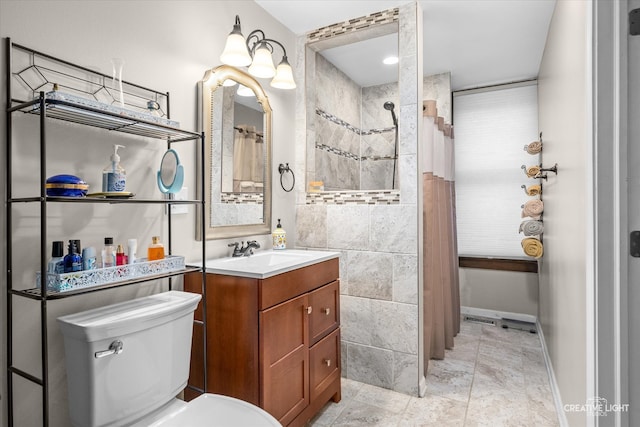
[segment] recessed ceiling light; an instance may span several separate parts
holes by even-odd
[[[384,64],[389,65],[397,64],[399,61],[398,57],[394,56],[392,56],[385,58],[383,61]]]

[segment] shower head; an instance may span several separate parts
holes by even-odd
[[[388,101],[384,103],[384,107],[385,109],[390,111],[392,116],[394,126],[398,126],[397,118],[394,111],[395,106],[393,102],[389,101]]]

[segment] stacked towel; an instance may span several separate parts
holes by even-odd
[[[527,187],[525,191],[526,191],[527,195],[532,196],[536,196],[541,194],[541,185],[537,184],[538,185],[531,185]]]
[[[540,174],[540,167],[538,166],[530,166],[526,168],[525,172],[527,177],[532,178],[534,178]]]
[[[543,253],[543,246],[541,241],[533,237],[528,237],[523,239],[521,243],[524,253],[528,256],[538,258],[542,257]]]
[[[526,151],[530,154],[537,154],[541,152],[542,148],[542,142],[538,141],[534,141],[527,145]]]
[[[523,221],[520,225],[519,229],[519,233],[524,233],[525,236],[536,236],[542,234],[544,231],[544,227],[542,221],[532,220],[526,220],[528,221]]]
[[[525,203],[522,212],[522,217],[530,217],[534,219],[539,219],[544,209],[544,205],[542,201],[537,199],[533,199],[535,200],[530,200]]]

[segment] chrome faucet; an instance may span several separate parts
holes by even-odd
[[[257,249],[261,247],[257,241],[253,240],[254,241],[247,241],[246,246],[244,246],[244,241],[240,243],[235,242],[228,244],[228,247],[234,247],[233,254],[232,252],[232,257],[236,257],[249,256],[253,254],[253,248]]]

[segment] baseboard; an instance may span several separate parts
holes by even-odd
[[[535,323],[537,322],[537,317],[532,315],[519,313],[506,312],[472,307],[461,306],[461,313],[466,315],[470,315],[484,317],[494,319],[510,319],[524,322]]]
[[[536,322],[536,326],[541,344],[546,366],[552,393],[560,427],[570,427],[563,408],[564,407],[551,361],[547,350],[546,341],[545,341],[542,328],[539,322]]]

